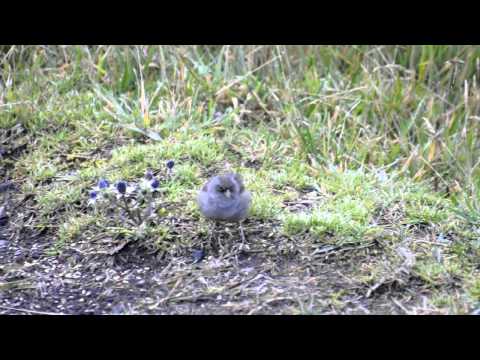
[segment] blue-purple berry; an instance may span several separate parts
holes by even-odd
[[[154,189],[157,189],[159,187],[160,183],[158,179],[154,178],[151,183],[151,187]]]
[[[117,191],[121,194],[125,194],[126,192],[127,187],[127,183],[124,181],[118,181],[116,185]]]
[[[175,163],[174,160],[168,160],[166,163],[167,168],[170,170],[174,167]]]
[[[98,184],[98,187],[101,189],[107,188],[109,186],[109,182],[105,179],[101,179]]]

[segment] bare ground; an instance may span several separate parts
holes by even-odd
[[[11,219],[9,224],[0,228],[0,313],[9,314],[251,314],[403,314],[413,307],[422,310],[422,302],[429,293],[423,282],[410,274],[396,276],[370,285],[357,279],[363,265],[381,261],[385,255],[380,244],[376,242],[360,247],[319,246],[315,254],[302,255],[301,241],[279,237],[275,224],[252,222],[245,224],[247,243],[242,250],[236,229],[217,229],[213,235],[214,242],[221,238],[222,247],[217,250],[206,247],[204,260],[194,264],[192,253],[195,249],[188,249],[182,254],[168,258],[144,249],[137,243],[130,243],[113,255],[99,252],[92,243],[72,243],[58,256],[47,255],[54,239],[47,233],[36,234],[26,229],[15,236]],[[198,238],[198,245],[207,240]]]

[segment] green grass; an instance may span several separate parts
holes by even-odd
[[[438,225],[444,224],[452,212],[442,207],[448,201],[440,197],[435,197],[421,184],[416,184],[410,181],[395,181],[384,179],[380,183],[374,174],[358,170],[341,171],[333,168],[316,178],[314,185],[318,188],[323,188],[325,192],[325,199],[308,211],[297,213],[287,213],[284,219],[284,230],[287,235],[309,232],[321,237],[326,233],[338,235],[335,239],[340,240],[342,235],[350,236],[358,241],[370,239],[368,235],[382,233],[382,226],[377,225],[378,220],[382,220],[378,214],[379,210],[387,210],[399,204],[397,211],[400,218],[399,224],[406,223],[412,224],[423,223]]]
[[[60,249],[76,238],[103,231],[107,234],[130,236],[129,230],[102,229],[102,218],[86,212],[87,191],[100,179],[136,181],[149,169],[162,170],[167,159],[176,161],[174,177],[162,185],[165,202],[173,205],[168,211],[189,221],[199,218],[194,196],[209,174],[227,169],[239,171],[253,196],[251,218],[260,222],[276,221],[281,224],[282,234],[290,238],[303,238],[309,247],[322,242],[362,244],[398,233],[416,236],[411,228],[427,227],[431,232],[454,233],[459,237],[449,250],[456,256],[448,266],[423,259],[416,266],[417,276],[433,286],[442,285],[451,274],[463,279],[471,279],[465,287],[469,297],[478,300],[479,286],[473,269],[478,262],[479,250],[477,228],[480,222],[479,68],[480,46],[418,46],[4,46],[0,46],[0,131],[5,132],[17,123],[26,130],[27,148],[6,170],[9,177],[21,183],[23,193],[33,192],[39,216],[35,221],[54,226]],[[165,251],[176,251],[197,235],[173,238],[165,224],[158,224],[131,236],[151,238]],[[299,210],[287,205],[305,199],[307,194],[315,194],[308,207]],[[452,306],[453,297],[439,305]]]

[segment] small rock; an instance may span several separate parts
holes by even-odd
[[[15,251],[14,255],[14,259],[16,262],[20,262],[23,261],[25,256],[24,255],[22,250],[20,249],[19,249]]]
[[[205,253],[203,249],[199,249],[201,250],[194,250],[192,255],[193,259],[193,263],[197,263],[203,260]]]
[[[7,181],[0,183],[0,193],[6,192],[7,191],[15,189],[13,188],[15,187],[13,182],[11,181]]]
[[[8,241],[6,240],[0,240],[0,248],[6,247],[8,245]]]
[[[5,206],[1,206],[0,209],[0,226],[5,226],[8,222],[8,214],[7,216]]]
[[[125,306],[124,308],[123,304],[116,304],[118,305],[114,305],[111,311],[112,314],[115,315],[120,315],[125,313]]]
[[[42,251],[36,250],[37,251],[33,251],[30,253],[30,257],[33,259],[39,259],[42,255]]]

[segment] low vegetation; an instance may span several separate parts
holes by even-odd
[[[0,227],[0,313],[12,313],[299,314],[466,314],[480,312],[479,168],[480,48],[473,46],[424,46],[0,46],[0,178],[5,188],[0,191],[0,218],[5,219]],[[241,174],[253,198],[251,213],[244,225],[247,243],[241,246],[237,227],[228,225],[214,227],[201,216],[195,201],[197,192],[211,175],[232,170]],[[92,204],[92,191],[103,178],[114,188],[120,180],[132,185],[143,181],[149,169],[158,181],[151,215],[130,220],[122,204],[100,209]],[[132,211],[151,202],[143,198],[131,202]]]

